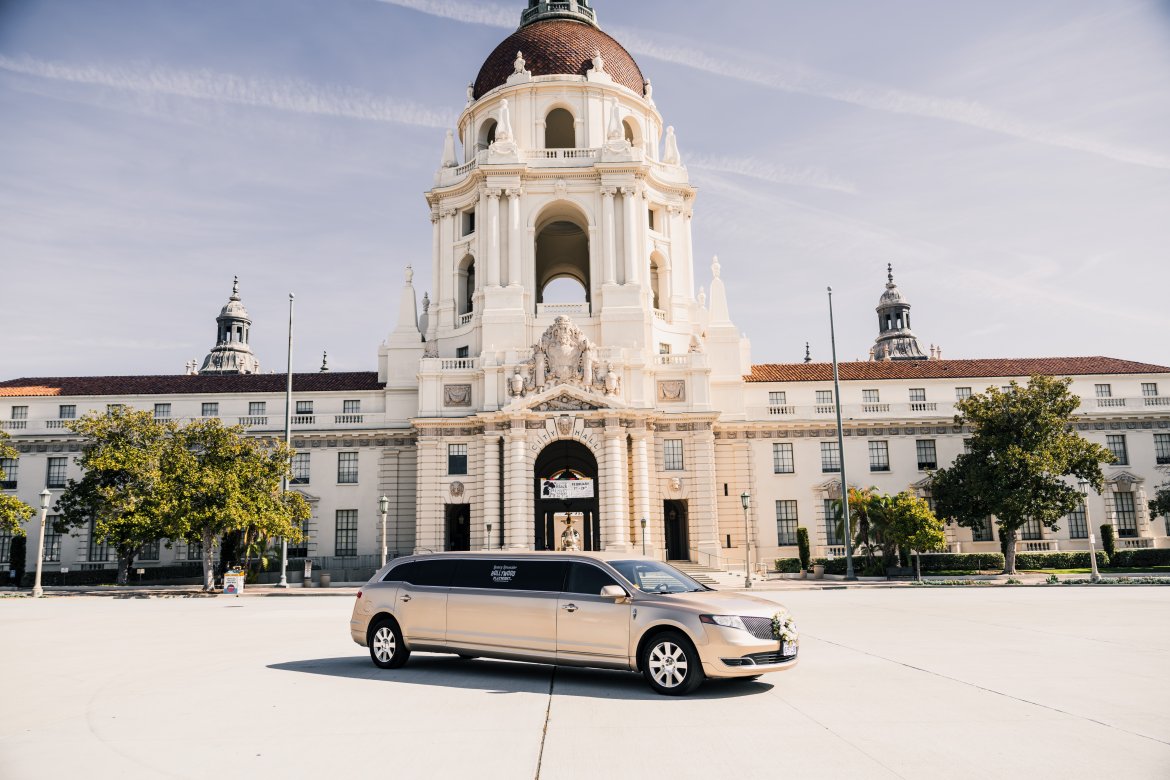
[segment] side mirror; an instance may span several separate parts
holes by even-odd
[[[620,601],[630,597],[621,586],[615,585],[608,585],[601,588],[600,595],[602,598],[613,599],[616,601]]]

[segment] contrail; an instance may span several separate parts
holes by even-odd
[[[845,78],[797,65],[780,63],[757,64],[733,55],[714,55],[693,44],[668,44],[657,41],[636,30],[609,28],[619,41],[636,54],[785,92],[813,96],[879,111],[951,122],[1031,142],[1090,154],[1125,163],[1170,171],[1170,155],[1113,144],[1015,117],[973,101],[932,96]],[[515,28],[520,20],[517,11],[489,3],[469,3],[462,0],[378,0],[385,3],[461,22],[507,28]]]
[[[49,62],[26,57],[18,59],[0,55],[0,70],[45,79],[106,87],[139,93],[159,94],[300,113],[438,128],[451,127],[455,121],[454,113],[435,110],[409,102],[378,96],[362,90],[346,87],[325,87],[302,81],[259,79],[204,70],[179,71],[141,65],[129,67],[102,67]]]
[[[684,161],[689,168],[739,175],[771,183],[796,185],[850,194],[857,194],[857,188],[854,184],[814,168],[791,168],[776,164],[771,161],[755,158],[710,157],[697,155],[688,156]]]

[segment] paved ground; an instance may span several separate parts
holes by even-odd
[[[1170,588],[1026,588],[798,590],[760,594],[786,600],[804,631],[800,667],[753,683],[708,684],[689,700],[657,697],[634,675],[415,655],[403,671],[379,672],[347,637],[350,598],[110,598],[0,599],[0,777],[276,777],[521,778],[691,777],[912,778],[1170,778]]]

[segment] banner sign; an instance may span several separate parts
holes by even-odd
[[[595,497],[594,481],[590,479],[562,480],[550,480],[542,481],[541,494],[542,499],[568,500],[573,499],[591,499]]]

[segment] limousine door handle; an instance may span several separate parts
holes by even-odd
[[[578,607],[574,604],[570,603],[562,606],[562,610],[563,609],[571,613],[577,611]]]
[[[404,595],[401,597],[401,601],[406,602],[412,601],[412,597],[409,595]]]

